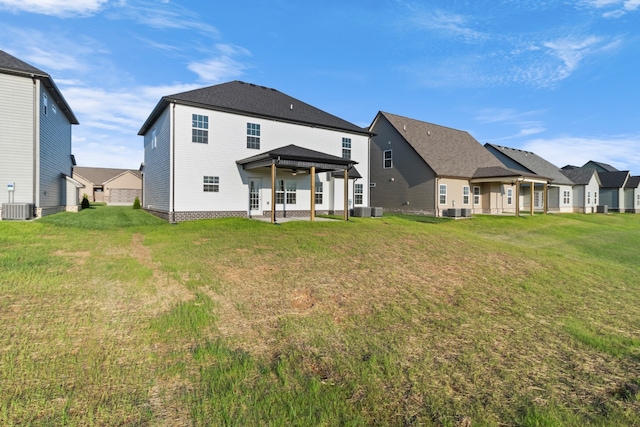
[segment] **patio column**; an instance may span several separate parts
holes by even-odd
[[[543,213],[546,214],[548,213],[548,185],[545,181],[544,185],[543,198]]]
[[[515,212],[516,216],[520,217],[520,205],[519,201],[520,189],[520,181],[516,181],[515,190],[516,209]]]
[[[530,215],[533,216],[534,214],[534,200],[535,184],[536,183],[532,182],[530,184],[531,189],[530,200]]]
[[[271,166],[271,223],[275,223],[276,221],[276,214],[275,210],[276,204],[275,196],[276,192],[276,165],[274,161]]]
[[[348,169],[345,169],[344,172],[344,213],[343,217],[345,221],[348,221]]]
[[[312,166],[310,170],[310,174],[311,186],[310,184],[311,191],[310,200],[311,198],[310,207],[310,221],[314,221],[315,219],[315,176],[316,170],[315,166]]]

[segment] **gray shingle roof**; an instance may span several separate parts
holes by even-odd
[[[384,112],[380,112],[376,120],[381,116],[385,118],[418,154],[438,176],[449,177],[472,178],[479,168],[497,167],[503,168],[502,163],[492,155],[476,140],[467,132],[409,118]]]
[[[625,185],[625,188],[638,188],[640,185],[640,176],[632,176],[630,177],[629,177]]]
[[[73,167],[73,173],[93,183],[94,184],[101,185],[128,171],[141,178],[141,172],[138,170],[107,168],[81,167]]]
[[[551,179],[553,184],[570,185],[574,185],[573,181],[566,176],[558,167],[532,152],[487,143],[484,146],[508,157],[530,171],[538,175]]]
[[[208,109],[264,118],[345,131],[358,134],[369,134],[365,129],[310,105],[274,89],[239,81],[230,82],[163,97],[140,130],[138,135],[144,135],[149,128],[170,102],[201,107]]]
[[[601,187],[606,188],[622,188],[625,184],[626,181],[629,176],[629,171],[616,171],[612,172],[598,172],[601,182]]]
[[[573,182],[578,185],[588,185],[593,175],[598,173],[595,169],[589,168],[582,168],[574,167],[570,169],[563,169],[562,172],[565,175]]]
[[[38,78],[42,82],[43,86],[49,90],[63,112],[72,124],[79,124],[79,123],[73,112],[54,82],[50,75],[39,69],[1,50],[0,51],[0,73],[7,74],[11,74],[31,78],[32,76]]]
[[[600,168],[607,172],[617,172],[620,171],[616,168],[608,164],[600,162],[598,162],[590,160],[590,161],[586,163],[583,167]]]

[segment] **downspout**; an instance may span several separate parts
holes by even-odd
[[[174,101],[172,104],[171,118],[172,122],[171,129],[172,127],[171,140],[171,148],[172,152],[171,157],[171,166],[172,170],[171,183],[172,192],[171,195],[171,203],[170,220],[175,223],[175,109],[176,105]]]
[[[39,96],[37,84],[38,80],[32,74],[33,90],[33,127],[32,131],[33,135],[33,186],[32,184],[33,200],[36,209],[40,206],[39,197],[39,185],[38,181],[39,175],[38,173],[39,169],[39,144],[38,131],[40,115],[39,114]]]
[[[435,211],[436,217],[439,217],[439,184],[439,178],[437,177],[436,176],[435,183],[434,197]]]

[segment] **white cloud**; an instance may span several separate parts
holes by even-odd
[[[583,58],[593,52],[596,47],[602,44],[602,39],[594,36],[589,36],[583,39],[566,38],[543,43],[543,46],[546,47],[551,55],[557,57],[564,64],[558,67],[555,77],[551,80],[561,80],[566,78],[574,72]]]
[[[110,16],[116,19],[125,18],[139,23],[148,27],[165,30],[194,30],[200,33],[215,37],[219,37],[219,31],[215,27],[204,22],[198,14],[184,7],[168,2],[162,2],[162,6],[155,2],[152,3],[143,1],[136,4],[123,4],[121,8],[112,10]]]
[[[598,161],[610,164],[621,170],[630,170],[635,175],[640,175],[640,135],[616,135],[607,137],[588,137],[560,136],[549,139],[532,139],[520,145],[522,149],[534,152],[559,167],[569,164],[581,166],[590,160]]]
[[[440,37],[459,38],[469,42],[479,40],[486,39],[487,35],[479,31],[473,29],[468,17],[458,14],[451,13],[440,10],[433,11],[424,9],[423,7],[415,4],[404,4],[410,11],[410,16],[406,20],[420,29],[431,31]]]
[[[217,44],[216,49],[218,54],[216,56],[203,61],[199,61],[191,62],[187,68],[191,71],[197,74],[200,80],[207,83],[216,83],[237,78],[243,75],[245,70],[250,67],[246,64],[238,61],[232,58],[234,56],[249,56],[251,52],[241,47],[231,45]]]
[[[612,9],[605,12],[601,15],[605,18],[620,18],[628,13],[636,11],[640,8],[640,0],[584,0],[580,3],[587,7],[592,7],[598,9],[602,9],[607,8]]]
[[[0,8],[16,12],[25,12],[56,16],[60,17],[79,16],[90,16],[100,11],[108,0],[16,0],[0,0]]]

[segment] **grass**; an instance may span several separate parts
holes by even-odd
[[[638,280],[640,217],[632,215],[553,215],[516,218],[481,216],[463,221],[406,216],[352,219],[348,222],[288,222],[279,226],[242,219],[207,220],[170,225],[144,212],[126,207],[95,206],[79,213],[62,213],[31,222],[0,221],[0,425],[286,425],[581,426],[640,425],[640,285]]]

